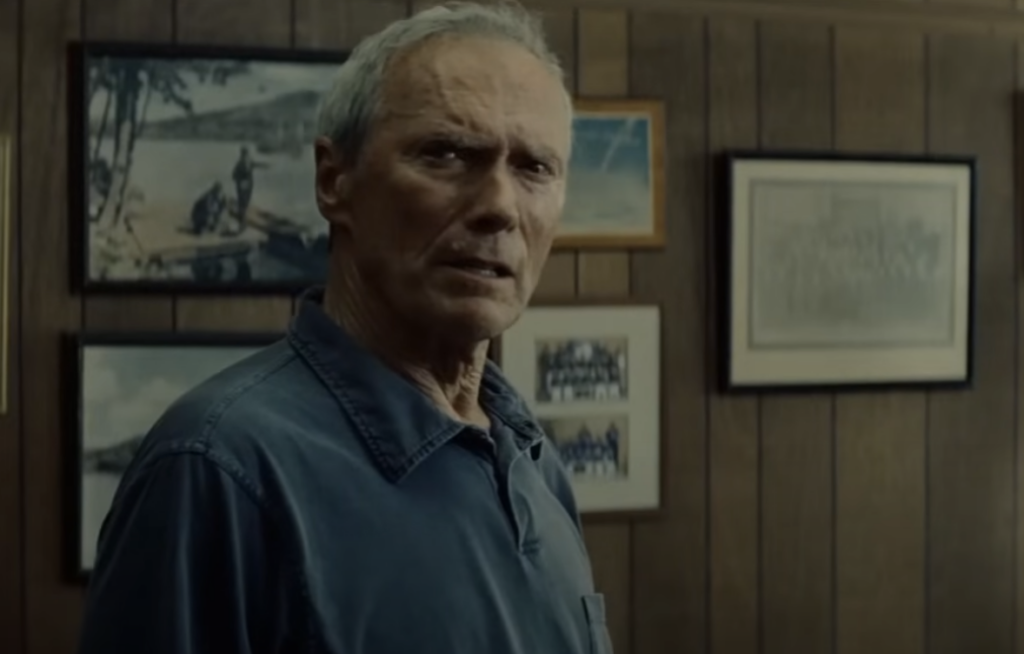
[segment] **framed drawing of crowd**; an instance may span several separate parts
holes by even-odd
[[[803,386],[964,385],[971,379],[971,336],[974,234],[974,161],[968,158],[861,156],[736,152],[728,154],[729,206],[725,244],[728,263],[725,307],[725,383],[730,390]]]

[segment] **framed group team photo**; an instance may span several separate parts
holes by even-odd
[[[527,401],[570,474],[580,511],[588,514],[641,513],[659,510],[661,503],[661,413],[660,364],[661,322],[660,307],[653,305],[580,305],[576,306],[530,306],[515,325],[503,334],[497,347],[497,361],[508,379]]]

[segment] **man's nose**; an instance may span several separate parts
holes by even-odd
[[[517,227],[519,222],[519,209],[514,171],[510,170],[506,161],[494,166],[479,179],[475,197],[476,205],[470,225],[471,230],[481,233],[492,234],[511,230]]]

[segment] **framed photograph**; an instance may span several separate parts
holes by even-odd
[[[661,101],[643,100],[587,100],[577,99],[573,127],[573,150],[569,167],[567,194],[560,229],[555,242],[555,248],[655,248],[664,246],[665,110]]]
[[[69,459],[68,507],[73,512],[69,519],[72,531],[68,549],[73,578],[84,579],[92,570],[100,527],[111,506],[114,494],[126,469],[145,435],[165,410],[182,395],[220,371],[260,350],[281,337],[275,334],[172,334],[146,335],[83,334],[67,336],[68,378],[77,385],[73,393],[79,407],[69,431],[73,436]]]
[[[11,238],[11,229],[13,205],[12,195],[13,183],[13,138],[9,135],[0,133],[0,415],[6,415],[8,408],[9,382],[11,372],[10,357],[10,338],[11,310],[10,306]]]
[[[95,292],[109,291],[186,293],[293,293],[324,280],[328,256],[327,225],[317,211],[313,188],[314,164],[313,151],[318,107],[345,55],[341,53],[85,43],[72,46],[70,133],[72,171],[81,171],[71,177],[74,289]]]
[[[518,322],[500,338],[498,360],[506,376],[525,399],[556,448],[571,477],[580,511],[587,514],[655,511],[661,507],[661,447],[660,366],[661,319],[659,306],[637,305],[581,305],[577,306],[536,306],[528,308]]]
[[[727,298],[722,302],[728,332],[724,380],[728,389],[901,385],[966,385],[971,379],[972,278],[974,239],[974,160],[958,158],[751,153],[737,152],[727,156],[729,189]]]

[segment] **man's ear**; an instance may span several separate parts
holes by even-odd
[[[317,205],[321,214],[332,225],[347,226],[351,216],[351,183],[352,167],[348,165],[339,149],[326,137],[318,137],[314,144],[316,172],[315,176]]]

